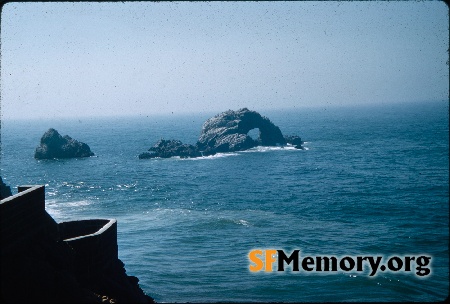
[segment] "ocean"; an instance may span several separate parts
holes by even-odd
[[[138,155],[149,148],[160,139],[178,139],[185,143],[195,143],[205,120],[217,113],[182,115],[32,120],[1,120],[1,177],[15,192],[18,185],[41,184],[46,185],[46,209],[58,222],[78,219],[113,218],[118,220],[119,257],[125,264],[127,274],[139,277],[141,288],[158,302],[182,302],[257,301],[261,302],[394,301],[442,301],[449,293],[449,102],[406,103],[258,111],[279,127],[284,135],[299,135],[305,142],[303,151],[288,147],[259,147],[246,151],[193,159],[138,159]],[[420,277],[414,271],[387,271],[371,276],[366,272],[344,272],[293,271],[292,265],[279,272],[250,271],[249,252],[256,249],[300,250],[300,256],[400,256],[431,256],[430,275]],[[84,159],[36,160],[32,157],[41,137],[49,127],[88,144],[97,156]]]

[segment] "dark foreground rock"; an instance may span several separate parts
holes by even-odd
[[[89,157],[94,155],[90,148],[87,144],[83,143],[71,138],[70,136],[66,135],[64,137],[59,134],[57,130],[51,128],[46,132],[45,132],[40,141],[40,145],[36,149],[34,157],[37,159],[45,159],[66,158]]]
[[[11,190],[11,188],[4,183],[1,177],[0,178],[0,199],[3,199],[12,195]]]
[[[203,124],[200,136],[196,144],[192,145],[184,144],[177,140],[161,140],[146,152],[139,155],[140,159],[160,157],[163,158],[178,156],[183,158],[190,157],[208,156],[220,153],[242,151],[258,146],[273,146],[291,144],[299,149],[303,149],[301,137],[295,136],[283,136],[282,131],[267,118],[254,111],[244,108],[237,111],[230,110],[219,114],[209,119]],[[259,129],[259,136],[256,140],[247,134],[254,129]]]

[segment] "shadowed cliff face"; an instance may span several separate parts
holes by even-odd
[[[0,175],[0,199],[3,199],[12,195],[11,188],[5,184]]]
[[[36,149],[34,157],[37,159],[43,159],[66,158],[87,157],[95,155],[91,151],[89,146],[86,144],[73,139],[69,135],[61,136],[55,129],[51,128],[46,132],[45,132],[40,141],[40,145]]]
[[[139,155],[139,159],[160,157],[164,158],[176,156],[185,157],[195,157],[212,155],[218,153],[241,151],[249,149],[258,146],[268,146],[285,145],[288,143],[295,145],[297,149],[302,149],[301,144],[303,143],[299,136],[290,136],[284,137],[279,128],[272,123],[269,119],[260,115],[259,113],[244,108],[237,111],[228,110],[209,119],[203,124],[200,136],[195,146],[184,144],[178,140],[161,140],[146,152]],[[256,140],[248,134],[252,129],[259,129],[259,136]]]

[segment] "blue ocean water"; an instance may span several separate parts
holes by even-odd
[[[162,159],[138,160],[138,154],[145,151],[159,139],[179,139],[186,143],[196,143],[202,123],[214,113],[183,116],[169,116],[21,121],[2,121],[1,136],[1,177],[12,188],[25,184],[46,184],[46,209],[58,221],[92,218],[117,218],[118,224],[119,256],[125,264],[128,274],[137,276],[144,291],[159,302],[276,301],[294,302],[359,301],[441,301],[449,295],[449,110],[447,101],[421,103],[283,110],[260,112],[278,126],[285,135],[300,135],[305,142],[305,151],[288,148],[256,148],[248,151],[195,159]],[[321,273],[313,272],[253,273],[249,271],[248,253],[255,248],[292,250],[300,249],[301,255],[323,256],[366,255],[384,256],[427,255],[432,256],[431,275],[421,278],[410,272],[382,272],[373,277],[363,273]],[[63,160],[36,160],[32,157],[42,135],[50,127],[88,144],[97,157]]]

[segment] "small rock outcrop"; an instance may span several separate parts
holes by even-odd
[[[304,149],[302,145],[304,144],[304,143],[300,137],[295,135],[291,136],[284,136],[286,142],[294,146],[298,149]]]
[[[3,199],[12,195],[11,188],[5,184],[0,175],[0,199]]]
[[[151,148],[146,152],[139,155],[139,159],[153,158],[157,157],[164,158],[178,156],[183,158],[205,156],[213,155],[219,153],[242,151],[258,146],[273,146],[290,144],[294,145],[297,149],[302,149],[303,142],[299,136],[283,136],[282,131],[267,118],[262,116],[258,113],[245,108],[236,111],[229,110],[208,119],[203,125],[199,139],[195,145],[185,144],[178,140],[160,140]],[[254,129],[259,129],[259,137],[255,139],[247,134]]]
[[[150,147],[149,152],[145,152],[139,155],[140,159],[160,157],[161,158],[169,158],[174,156],[178,156],[182,158],[187,158],[191,157],[192,158],[201,156],[201,154],[195,146],[188,144],[184,144],[178,140],[168,140],[160,139],[151,149]]]
[[[74,139],[67,135],[63,136],[60,135],[57,130],[51,128],[45,132],[40,141],[40,145],[36,148],[34,157],[37,159],[45,159],[66,158],[89,157],[94,155],[90,148],[87,144],[80,142]]]

